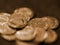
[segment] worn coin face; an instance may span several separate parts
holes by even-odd
[[[28,8],[19,8],[18,10],[17,8],[11,16],[9,22],[10,22],[9,25],[14,28],[20,28],[25,27],[25,26],[30,19],[31,18],[33,17],[33,12]]]
[[[52,29],[57,28],[59,24],[59,22],[56,18],[52,17],[43,17],[43,18],[46,22],[49,28]]]
[[[45,38],[45,43],[52,43],[56,41],[57,37],[58,37],[56,32],[52,30],[49,30],[47,31],[48,35],[46,39]]]
[[[18,40],[27,41],[34,39],[37,33],[37,30],[33,30],[35,29],[31,26],[26,26],[25,28],[19,31],[17,31],[15,35]]]
[[[29,25],[36,28],[38,27],[44,29],[45,31],[48,27],[47,23],[45,22],[43,18],[36,18],[32,19],[31,21],[29,21],[28,25]]]
[[[9,41],[15,40],[15,36],[13,35],[1,35],[2,38]]]
[[[30,8],[24,7],[17,9],[13,12],[16,14],[20,15],[24,15],[24,16],[32,18],[33,16],[33,12]]]

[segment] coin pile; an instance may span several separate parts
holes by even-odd
[[[48,16],[39,18],[33,18],[34,13],[33,12],[30,8],[24,7],[22,8],[16,9],[13,13],[13,14],[4,13],[0,13],[0,33],[1,35],[0,36],[4,39],[5,39],[9,41],[15,40],[16,41],[16,45],[37,45],[42,42],[48,43],[52,43],[57,40],[57,36],[58,37],[56,32],[53,30],[59,26],[59,22],[56,18]]]

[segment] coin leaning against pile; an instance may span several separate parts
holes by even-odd
[[[59,22],[56,18],[48,16],[39,18],[33,18],[34,13],[33,12],[30,8],[23,7],[23,8],[16,9],[13,14],[4,13],[0,13],[0,33],[1,35],[0,36],[5,39],[9,41],[15,40],[16,41],[16,45],[37,45],[42,42],[44,41],[46,43],[51,43],[57,40],[57,36],[58,37],[56,32],[53,30],[59,26]],[[31,18],[32,18],[32,19],[31,20]],[[22,28],[22,29],[21,30],[21,28]],[[20,30],[17,30],[18,29]]]

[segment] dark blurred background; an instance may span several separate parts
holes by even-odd
[[[60,23],[60,0],[0,0],[0,12],[5,12],[13,14],[11,13],[13,13],[15,9],[22,7],[27,7],[31,8],[34,12],[34,16],[35,15],[34,17],[39,17],[47,16],[51,16],[56,17],[59,21]],[[55,31],[57,32],[58,36],[58,40],[55,42],[51,44],[40,43],[42,44],[40,45],[60,45],[60,27],[58,27]],[[9,42],[5,40],[0,37],[0,45],[15,45],[15,42],[14,41],[10,42]]]

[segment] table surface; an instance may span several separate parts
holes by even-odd
[[[13,14],[11,13],[13,13],[15,9],[22,7],[27,7],[32,9],[34,13],[34,17],[40,17],[47,16],[51,16],[56,17],[59,21],[60,23],[60,0],[0,0],[0,12],[5,12]],[[55,43],[49,44],[42,43],[41,45],[60,45],[60,34],[59,36],[60,32],[60,26],[54,31],[56,31],[58,35],[58,39]],[[9,42],[5,40],[0,37],[0,45],[15,45],[15,42],[14,41],[10,42]]]

